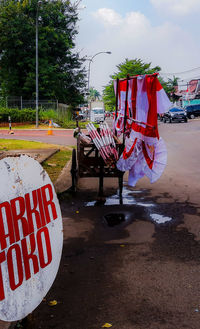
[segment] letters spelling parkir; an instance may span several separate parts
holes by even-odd
[[[0,301],[6,298],[4,290],[4,279],[2,273],[1,264],[6,261],[10,286],[11,290],[15,290],[22,284],[24,280],[28,280],[32,276],[31,271],[31,261],[32,263],[34,275],[39,272],[40,268],[44,268],[50,264],[52,260],[52,254],[50,236],[47,224],[57,219],[57,213],[55,204],[53,201],[53,192],[51,184],[46,185],[31,192],[24,195],[24,197],[20,196],[9,201],[6,201],[0,204]],[[16,274],[15,263],[17,266],[17,272]]]

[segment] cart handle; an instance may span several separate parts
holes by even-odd
[[[131,121],[145,125],[151,128],[155,129],[156,127],[147,123],[140,121],[130,118],[127,117],[127,120],[131,120]],[[123,117],[125,116],[119,115],[119,117]]]

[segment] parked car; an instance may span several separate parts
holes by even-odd
[[[163,114],[157,114],[157,119],[161,121],[163,121]]]
[[[193,119],[198,116],[200,116],[200,104],[196,104],[192,105],[188,105],[183,108],[185,109],[187,113],[187,117]]]
[[[165,114],[164,112],[163,118],[163,122],[166,123],[168,121],[170,123],[174,121],[182,122],[181,121],[187,122],[188,118],[187,120],[187,114],[185,110],[181,108],[177,107],[174,107],[170,108]]]

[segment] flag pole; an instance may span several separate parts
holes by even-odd
[[[128,95],[129,83],[129,79],[130,79],[129,75],[127,75],[127,79],[126,90],[126,96],[125,105],[124,120],[124,125],[123,140],[123,145],[125,145],[125,133],[126,129],[127,117],[127,113],[128,99]]]

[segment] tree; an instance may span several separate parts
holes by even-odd
[[[118,65],[117,66],[118,71],[109,77],[112,79],[107,86],[106,85],[103,91],[103,99],[107,110],[114,110],[115,104],[115,96],[114,91],[113,80],[124,78],[126,78],[128,74],[131,76],[145,74],[151,74],[157,72],[158,72],[162,69],[159,66],[151,67],[151,63],[145,63],[140,59],[135,59],[131,60],[125,59],[125,61]]]
[[[176,97],[174,94],[176,90],[176,87],[178,87],[178,84],[179,78],[174,76],[173,75],[173,79],[168,78],[168,79],[166,82],[164,79],[160,77],[159,79],[168,96],[171,100],[172,101],[173,101],[177,98]]]
[[[89,97],[91,101],[99,100],[101,95],[100,94],[97,90],[92,87],[89,89]]]
[[[0,2],[0,85],[3,95],[9,95],[22,96],[27,99],[33,98],[35,94],[35,30],[36,14],[38,9],[38,43],[39,65],[39,98],[53,98],[65,103],[72,104],[82,103],[83,98],[82,93],[85,86],[85,71],[82,67],[84,60],[79,57],[79,54],[74,51],[75,45],[75,37],[77,33],[76,24],[78,19],[77,8],[79,1],[73,4],[69,1],[55,0],[48,1],[42,0],[5,0]]]

